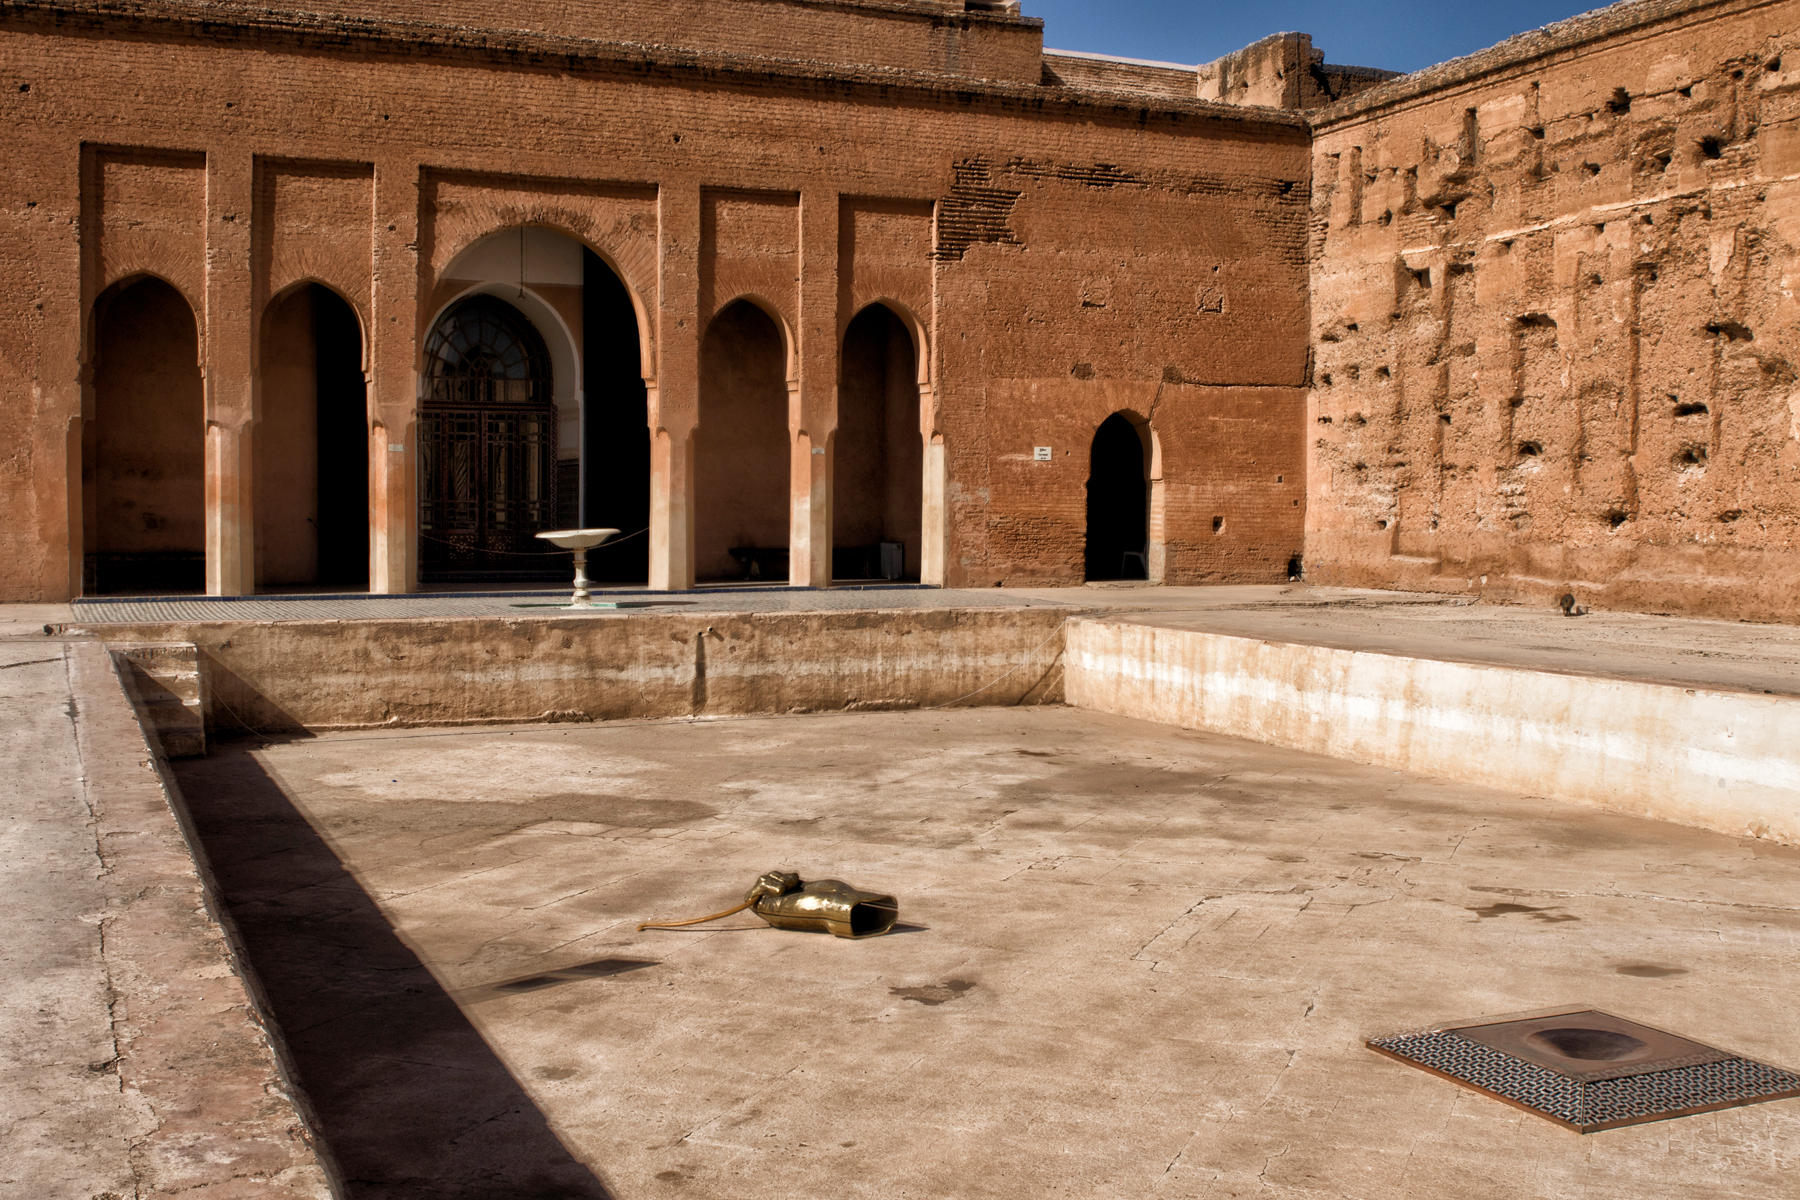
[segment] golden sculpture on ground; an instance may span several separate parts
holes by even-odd
[[[897,900],[889,895],[862,891],[840,880],[828,879],[805,882],[796,872],[772,871],[763,874],[749,890],[742,904],[718,913],[682,921],[641,923],[638,930],[678,928],[706,923],[749,909],[774,928],[831,933],[837,937],[858,938],[874,936],[890,931],[897,918]]]

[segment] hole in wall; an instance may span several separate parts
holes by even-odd
[[[1684,417],[1704,415],[1709,412],[1708,406],[1702,402],[1678,402],[1674,404],[1674,416],[1679,417]],[[1675,396],[1670,398],[1672,402],[1676,400]]]
[[[1452,416],[1448,413],[1441,413],[1438,415],[1438,419],[1443,425],[1448,425],[1452,424]]]
[[[1629,112],[1631,107],[1631,97],[1624,87],[1616,87],[1606,103],[1607,110],[1616,115]]]
[[[1211,526],[1213,534],[1217,534],[1222,531],[1224,524],[1224,517],[1215,515],[1212,519]]]
[[[1531,458],[1540,456],[1542,452],[1542,445],[1535,441],[1524,441],[1518,445],[1518,455],[1522,457]]]
[[[1735,509],[1731,509],[1720,512],[1717,518],[1719,522],[1728,524],[1736,521],[1743,516],[1742,510]]]
[[[1659,152],[1652,155],[1649,160],[1651,168],[1658,173],[1666,172],[1672,162],[1672,154],[1668,152]]]
[[[1391,210],[1384,210],[1377,220],[1378,225],[1384,227],[1388,226],[1392,223],[1393,215]]]
[[[1415,283],[1421,287],[1429,289],[1431,286],[1431,274],[1429,268],[1417,270],[1410,272]]]
[[[1724,336],[1728,341],[1749,341],[1754,340],[1752,331],[1744,324],[1733,321],[1709,322],[1704,328],[1708,334]]]
[[[1386,366],[1381,366],[1376,369],[1376,376],[1381,379],[1385,380],[1391,378],[1391,370]]]
[[[1331,374],[1325,373],[1320,376],[1321,386],[1330,387],[1333,381]]]
[[[1615,508],[1607,511],[1603,516],[1610,528],[1617,529],[1629,519],[1629,514],[1622,509]]]
[[[1591,162],[1584,162],[1581,169],[1591,177],[1600,175],[1601,168],[1599,164]]]
[[[1674,458],[1675,465],[1680,469],[1687,470],[1704,467],[1707,460],[1707,451],[1704,446],[1694,445],[1687,445],[1678,450]]]
[[[1365,416],[1359,412],[1354,412],[1348,419],[1348,424],[1357,427],[1361,427],[1367,424]]]
[[[1389,526],[1389,521],[1384,518],[1376,520],[1376,527],[1380,530],[1386,530]]]
[[[1765,70],[1771,73],[1779,73],[1782,68],[1782,58],[1779,54],[1770,59],[1764,64]]]
[[[1302,578],[1303,570],[1302,557],[1297,555],[1289,558],[1287,565],[1287,577],[1289,581],[1297,581]]]
[[[1723,141],[1716,137],[1705,137],[1700,140],[1699,146],[1702,156],[1709,160],[1716,160],[1722,157],[1723,149]]]
[[[1545,127],[1541,125],[1530,128],[1529,132],[1532,138],[1538,140],[1543,140],[1546,135]]]

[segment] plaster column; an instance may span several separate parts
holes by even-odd
[[[694,434],[698,421],[700,334],[699,296],[700,188],[694,180],[664,181],[658,196],[659,244],[656,357],[653,379],[647,378],[647,404],[651,443],[649,585],[652,590],[676,590],[692,587],[695,579],[694,544]]]
[[[420,266],[417,249],[419,234],[419,163],[408,159],[388,159],[375,163],[375,208],[372,247],[372,289],[368,383],[369,448],[370,592],[401,593],[416,590],[418,582],[418,525],[416,489]]]
[[[921,434],[923,440],[921,538],[921,583],[938,587],[946,586],[948,549],[948,499],[947,454],[943,435],[937,428],[937,407],[935,387],[921,386],[920,393]]]
[[[207,154],[206,272],[201,364],[204,379],[206,584],[208,595],[243,595],[255,590],[252,430],[254,420],[255,322],[251,269],[251,219],[254,191],[252,155],[235,149],[214,149]]]
[[[838,271],[840,198],[834,189],[814,188],[802,192],[800,210],[800,283],[797,386],[790,385],[790,585],[804,587],[829,587],[832,575],[832,442],[837,423],[840,324]]]

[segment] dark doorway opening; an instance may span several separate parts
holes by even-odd
[[[833,578],[846,580],[919,579],[922,545],[922,461],[916,352],[910,329],[893,311],[877,303],[861,311],[848,325],[842,347],[833,469]]]
[[[204,406],[196,320],[187,300],[173,287],[160,279],[145,277],[114,286],[95,305],[93,413],[84,428],[84,491],[86,499],[84,593],[203,592],[206,544]]]
[[[1124,415],[1115,413],[1101,424],[1092,442],[1087,495],[1086,579],[1091,581],[1147,579],[1149,516],[1149,450],[1142,430]]]
[[[567,574],[567,557],[535,539],[536,532],[556,527],[558,415],[552,394],[550,358],[543,339],[522,312],[493,296],[477,295],[453,305],[439,318],[428,338],[425,357],[426,392],[419,419],[420,576],[427,581],[554,579]]]
[[[260,417],[255,436],[257,582],[262,586],[321,584],[360,590],[368,586],[368,425],[360,323],[353,308],[328,288],[309,283],[273,301],[262,320]]]
[[[789,577],[789,450],[786,340],[775,320],[755,304],[741,300],[728,305],[711,322],[702,341],[699,422],[695,435],[695,561],[697,578],[704,580],[753,579],[785,583]]]
[[[650,508],[650,445],[637,313],[625,285],[601,257],[583,249],[584,420],[578,523],[583,527],[619,528],[622,539],[588,554],[587,571],[592,580],[613,583],[646,583],[649,567],[647,530]]]

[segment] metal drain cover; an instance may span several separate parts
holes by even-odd
[[[1506,1020],[1487,1019],[1369,1039],[1369,1048],[1472,1088],[1583,1133],[1800,1095],[1799,1075],[1594,1009],[1556,1012]]]

